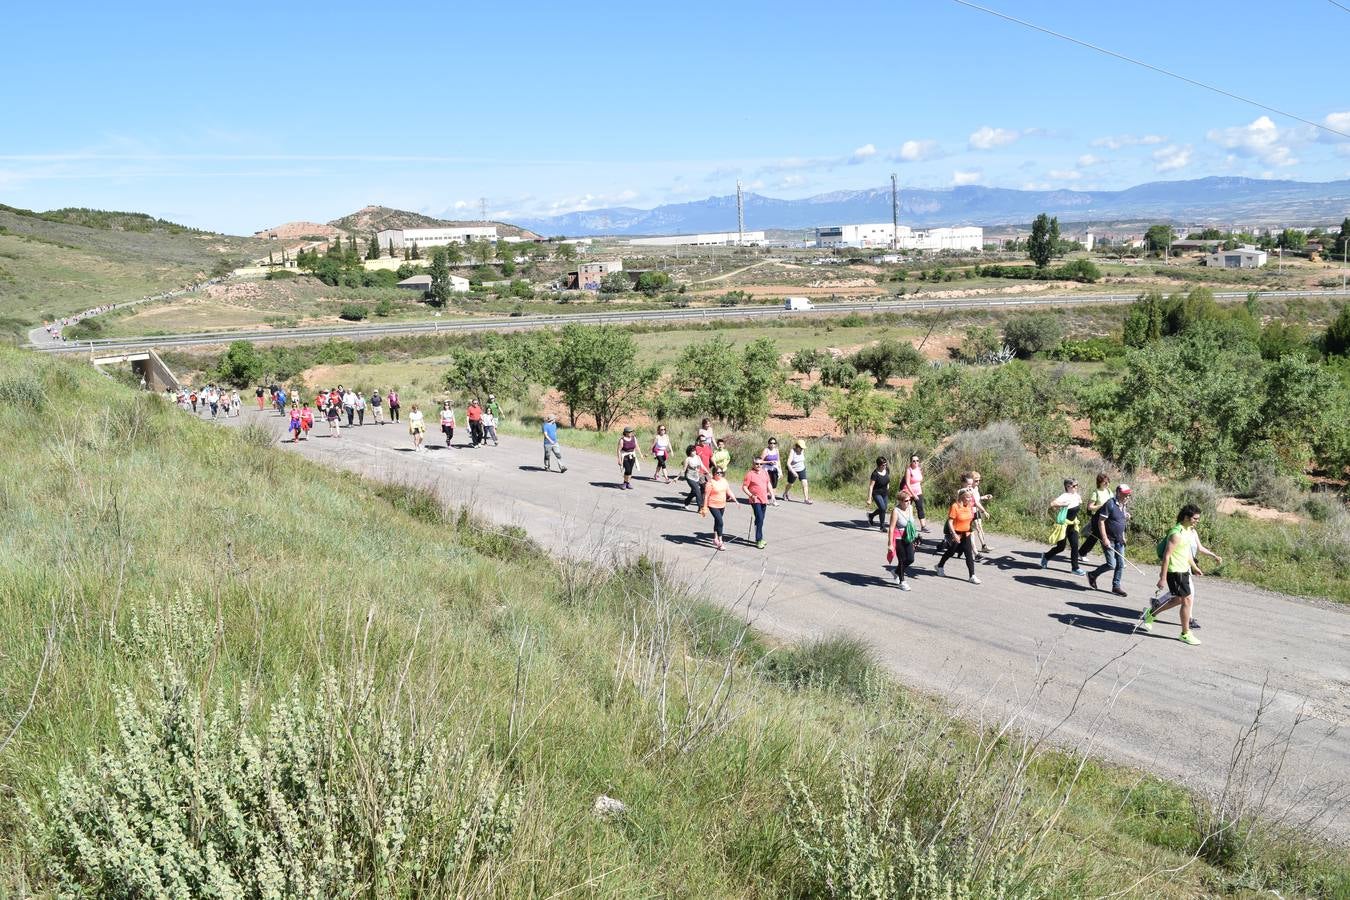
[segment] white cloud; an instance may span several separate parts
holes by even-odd
[[[1324,117],[1323,123],[1326,127],[1350,135],[1350,111],[1343,112],[1333,112]],[[1336,144],[1338,152],[1343,155],[1350,155],[1350,139],[1318,130],[1316,140],[1321,143]]]
[[[1021,133],[1015,130],[983,126],[969,136],[969,145],[971,149],[982,150],[988,150],[1012,144],[1021,137]]]
[[[1076,170],[1071,169],[1067,170],[1051,170],[1047,173],[1047,177],[1053,180],[1060,181],[1073,181],[1081,179],[1082,174]]]
[[[891,158],[896,161],[905,162],[917,162],[938,157],[941,153],[941,149],[937,141],[929,139],[922,140],[908,140],[902,143],[901,147]]]
[[[1163,144],[1167,141],[1167,137],[1155,134],[1148,134],[1140,136],[1129,134],[1110,136],[1099,138],[1092,142],[1092,146],[1115,150],[1131,146]]]
[[[854,150],[849,159],[849,164],[857,164],[866,161],[877,154],[877,149],[872,143],[868,143]]]
[[[1078,158],[1077,162],[1078,168],[1088,168],[1105,162],[1105,160],[1092,154],[1083,154]]]
[[[1279,167],[1296,164],[1297,160],[1293,156],[1289,143],[1294,137],[1287,132],[1282,132],[1269,116],[1263,115],[1247,125],[1207,131],[1207,139],[1230,150],[1236,155],[1256,159],[1268,166]]]
[[[982,180],[983,176],[982,170],[977,169],[973,170],[958,170],[953,172],[952,181],[952,186],[961,186],[978,184]]]
[[[1192,145],[1169,145],[1156,151],[1152,154],[1155,164],[1155,171],[1161,173],[1180,170],[1190,164],[1192,152]]]

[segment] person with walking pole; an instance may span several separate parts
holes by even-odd
[[[1050,536],[1051,548],[1041,555],[1040,568],[1044,570],[1048,567],[1049,560],[1063,551],[1067,545],[1070,551],[1071,573],[1077,575],[1086,575],[1085,571],[1080,568],[1080,554],[1078,524],[1078,517],[1082,500],[1078,490],[1078,482],[1074,479],[1064,479],[1064,491],[1050,503],[1049,512],[1054,520]]]
[[[1109,571],[1113,572],[1113,582],[1111,593],[1123,597],[1128,596],[1122,587],[1125,564],[1126,529],[1129,516],[1127,508],[1132,492],[1129,484],[1120,484],[1112,497],[1099,508],[1092,520],[1093,531],[1102,545],[1106,557],[1105,562],[1087,575],[1088,584],[1096,591],[1098,578]]]
[[[752,511],[755,546],[762,551],[766,545],[763,532],[767,509],[772,492],[769,476],[765,470],[762,458],[757,457],[752,462],[751,467],[743,477],[742,488]]]
[[[1146,632],[1151,631],[1157,615],[1174,607],[1180,607],[1180,641],[1194,647],[1202,642],[1192,634],[1190,617],[1193,601],[1191,577],[1203,575],[1196,564],[1190,537],[1201,517],[1200,508],[1188,503],[1179,512],[1176,524],[1170,529],[1161,546],[1161,569],[1157,585],[1159,589],[1166,588],[1172,597],[1155,609],[1145,608],[1140,629]]]

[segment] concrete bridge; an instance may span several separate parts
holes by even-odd
[[[94,366],[101,369],[105,366],[130,363],[133,373],[140,376],[146,389],[156,393],[168,390],[178,391],[181,387],[176,377],[152,348],[140,351],[106,356],[91,356],[91,361]]]

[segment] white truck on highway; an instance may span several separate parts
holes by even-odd
[[[812,310],[814,306],[809,298],[805,297],[786,297],[784,304],[784,310],[789,311]]]

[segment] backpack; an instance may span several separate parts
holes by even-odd
[[[1159,562],[1163,561],[1166,554],[1167,545],[1173,535],[1179,533],[1181,529],[1181,525],[1174,525],[1157,544],[1157,558]]]

